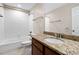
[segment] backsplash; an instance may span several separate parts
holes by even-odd
[[[55,36],[55,34],[59,35],[58,34],[62,35],[62,38],[71,39],[69,40],[79,41],[79,36],[71,35],[64,34],[52,32],[44,32],[44,34],[51,35]]]

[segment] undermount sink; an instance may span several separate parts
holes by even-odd
[[[44,39],[44,40],[52,44],[64,44],[64,42],[62,40],[54,38],[48,38]]]

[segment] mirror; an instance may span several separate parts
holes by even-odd
[[[66,5],[60,8],[58,8],[58,9],[53,11],[49,13],[45,16],[45,31],[50,32],[62,33],[70,35],[74,35],[79,36],[79,4],[68,4],[70,5]]]

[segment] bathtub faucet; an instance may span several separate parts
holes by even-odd
[[[32,31],[30,31],[29,35],[31,36],[32,35]]]

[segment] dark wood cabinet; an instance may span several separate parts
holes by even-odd
[[[44,51],[45,55],[59,55],[57,52],[53,51],[47,47],[45,47],[45,53]]]
[[[35,55],[42,55],[42,51],[41,53],[35,45],[33,45],[32,48],[32,54]]]
[[[42,51],[43,53],[43,45],[41,43],[34,39],[32,39],[32,55],[43,55]]]
[[[38,41],[34,39],[33,38],[33,43],[32,44],[38,48],[42,53],[43,50],[43,45]]]
[[[33,38],[32,39],[32,55],[58,55],[60,54],[52,50],[46,46],[42,44],[42,43],[37,40]]]

